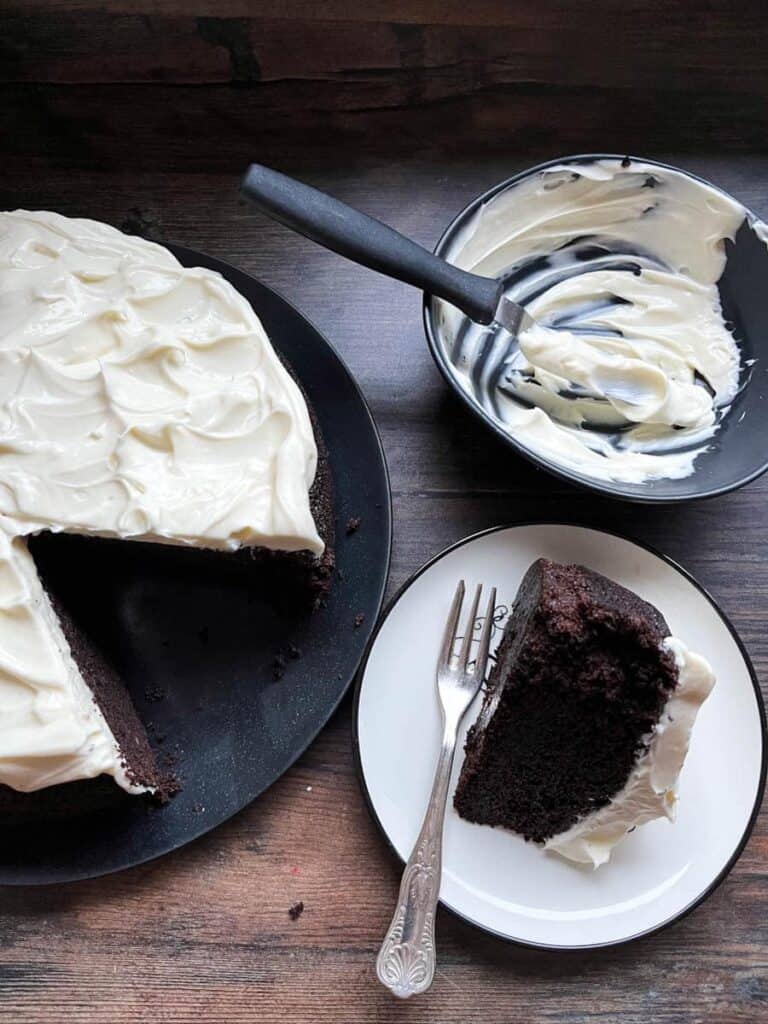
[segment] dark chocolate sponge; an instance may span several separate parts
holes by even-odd
[[[659,645],[670,632],[660,612],[627,589],[586,568],[540,559],[530,567],[522,582],[500,644],[478,720],[468,733],[465,759],[453,802],[459,814],[471,822],[509,828],[538,843],[571,827],[581,817],[607,804],[625,783],[679,677],[674,661]]]

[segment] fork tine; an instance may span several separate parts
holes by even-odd
[[[447,667],[451,661],[459,618],[465,593],[465,582],[461,579],[457,586],[446,623],[440,654],[440,664]]]
[[[491,591],[490,597],[479,643],[478,651],[475,662],[474,674],[482,676],[485,672],[489,653],[489,649],[493,623],[493,618],[496,602],[496,589],[494,586]]]
[[[462,671],[466,673],[470,657],[479,602],[482,590],[482,584],[477,584],[468,620],[465,628],[460,657],[460,666]]]

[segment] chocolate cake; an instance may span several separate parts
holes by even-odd
[[[684,673],[687,698],[696,710],[714,681],[706,663],[673,639],[661,612],[632,592],[590,569],[540,559],[529,568],[522,582],[496,654],[479,717],[468,733],[465,759],[453,802],[460,816],[471,822],[507,828],[534,842],[546,844],[573,859],[602,863],[614,842],[635,825],[664,813],[672,815],[674,783],[687,747],[688,733],[672,737],[673,730],[692,726],[692,718],[672,724],[671,703]],[[659,746],[674,738],[680,742],[672,783],[657,794],[648,783],[648,757],[670,754]],[[631,810],[626,812],[621,796],[634,785]],[[643,814],[637,815],[639,786],[642,790]]]
[[[0,810],[9,805],[60,804],[50,792],[71,786],[71,793],[104,788],[93,781],[107,774],[129,795],[149,792],[163,800],[175,783],[157,765],[144,728],[96,630],[79,620],[75,608],[83,583],[72,560],[56,560],[71,544],[131,546],[134,566],[146,558],[177,567],[243,573],[269,601],[308,614],[323,602],[334,574],[334,520],[330,468],[317,420],[297,380],[275,351],[251,305],[224,277],[203,267],[183,267],[166,248],[99,223],[46,212],[0,211],[0,338],[0,733]]]
[[[31,539],[29,546],[44,587],[79,670],[125,758],[127,780],[150,794],[153,802],[164,803],[181,785],[172,769],[158,763],[156,753],[124,683],[103,646],[79,620],[71,598],[78,585],[69,577],[77,545],[116,545],[116,541],[89,539],[46,533]],[[321,435],[315,422],[319,455],[318,470],[310,495],[312,511],[326,546],[320,559],[307,552],[277,552],[262,548],[248,548],[230,555],[202,549],[192,550],[151,546],[151,558],[167,560],[170,572],[182,567],[196,572],[213,562],[218,574],[229,565],[236,576],[246,575],[273,604],[311,614],[323,602],[331,586],[334,564],[334,520],[330,469]],[[51,785],[31,792],[20,792],[0,783],[0,817],[14,822],[63,820],[82,815],[112,810],[131,798],[104,774],[93,778]]]
[[[266,574],[264,581],[276,603],[294,606],[298,602],[314,610],[323,603],[331,587],[335,565],[335,526],[332,477],[325,442],[314,410],[290,365],[281,356],[281,361],[305,398],[318,452],[317,470],[309,494],[309,504],[312,516],[325,547],[319,558],[309,551],[287,552],[255,547],[241,549],[235,556],[249,569],[257,569]]]

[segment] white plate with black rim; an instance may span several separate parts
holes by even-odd
[[[718,681],[699,714],[679,786],[680,799],[676,823],[659,819],[632,832],[615,848],[610,862],[596,870],[567,861],[507,831],[469,824],[458,817],[450,802],[446,817],[441,903],[466,920],[505,939],[542,948],[576,949],[621,943],[668,926],[700,904],[729,872],[747,842],[760,805],[766,777],[765,712],[754,670],[734,629],[706,591],[683,569],[659,553],[615,534],[550,522],[501,527],[472,536],[437,555],[404,586],[391,603],[369,645],[359,674],[354,721],[356,753],[364,791],[374,817],[401,860],[409,855],[424,814],[440,743],[440,720],[433,676],[440,636],[457,579],[498,586],[500,602],[510,605],[526,568],[538,557],[586,565],[631,589],[660,608],[673,632],[710,661]],[[479,711],[479,696],[466,716],[459,739],[450,792],[455,788],[463,756],[464,735]]]

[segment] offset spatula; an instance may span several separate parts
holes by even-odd
[[[503,295],[503,282],[464,271],[448,263],[383,223],[309,186],[259,164],[252,164],[242,182],[242,193],[262,212],[300,234],[357,263],[393,278],[415,286],[456,306],[475,322],[482,324],[498,323],[513,336],[533,325],[533,320],[523,307]]]

